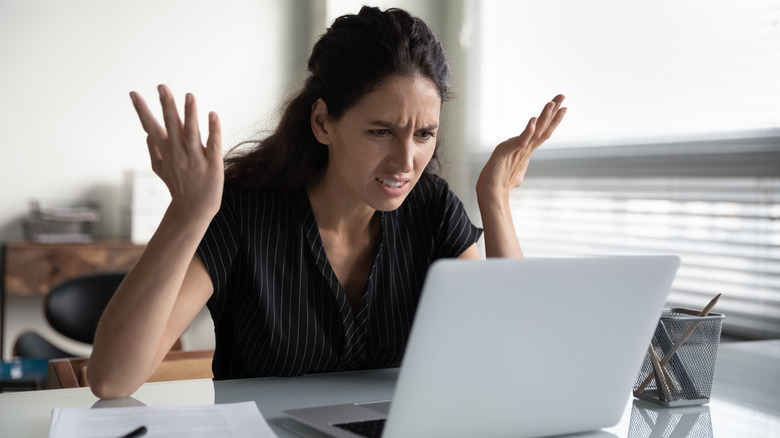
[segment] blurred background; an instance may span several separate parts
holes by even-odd
[[[716,311],[726,314],[724,335],[736,338],[780,338],[780,4],[780,0],[723,1],[701,0],[617,1],[403,0],[371,4],[382,8],[401,7],[424,19],[441,39],[450,60],[455,98],[444,105],[444,175],[467,206],[473,222],[480,222],[473,188],[479,171],[497,142],[518,134],[555,94],[566,93],[569,113],[553,139],[535,154],[526,182],[511,198],[517,230],[527,257],[561,257],[606,254],[676,253],[684,259],[668,305],[701,308],[717,293],[723,294]],[[133,203],[127,187],[149,175],[145,138],[127,93],[138,90],[157,112],[156,84],[167,83],[181,103],[186,92],[195,93],[203,122],[208,111],[217,111],[222,119],[225,150],[243,140],[260,136],[274,125],[280,104],[298,89],[312,44],[337,15],[358,11],[363,2],[347,0],[237,0],[209,1],[139,0],[132,2],[29,0],[4,0],[0,5],[0,130],[3,136],[0,163],[0,241],[22,241],[32,199],[60,203],[96,202],[101,215],[94,231],[96,239],[129,239]],[[31,328],[46,332],[40,296],[7,296],[3,357],[8,357],[16,333]],[[209,348],[213,343],[209,317],[204,312],[183,339],[187,349]],[[68,341],[46,333],[62,345]]]

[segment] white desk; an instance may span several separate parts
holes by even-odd
[[[313,375],[294,378],[273,378],[224,381],[198,380],[152,383],[144,384],[131,398],[107,402],[96,399],[87,388],[39,391],[0,394],[0,436],[18,438],[47,436],[51,410],[55,407],[89,407],[102,404],[192,405],[254,400],[271,426],[281,438],[300,436],[288,429],[297,425],[282,414],[281,410],[325,404],[389,399],[392,395],[397,369]],[[630,398],[620,424],[612,428],[578,437],[707,437],[780,437],[780,340],[726,344],[720,346],[711,402],[707,405],[679,408],[665,408]],[[572,397],[571,402],[561,407],[561,415],[587,401],[581,397]],[[662,433],[661,428],[668,428],[674,432]]]

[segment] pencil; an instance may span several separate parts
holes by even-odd
[[[700,322],[696,321],[689,328],[679,339],[675,345],[665,355],[661,360],[659,364],[662,367],[666,365],[676,352],[684,343],[697,327]],[[714,297],[697,316],[702,317],[707,316],[718,301],[721,296],[720,293]],[[641,394],[650,383],[655,375],[651,372],[638,388],[635,391],[636,394]]]
[[[671,392],[668,383],[664,374],[664,369],[660,362],[657,354],[651,342],[648,352],[650,356],[652,365],[654,371],[649,375],[654,375],[659,387],[663,400],[671,401]]]

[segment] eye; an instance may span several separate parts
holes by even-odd
[[[390,130],[385,128],[381,128],[379,129],[373,129],[369,131],[372,135],[379,137],[382,137],[390,135]]]
[[[428,140],[433,138],[435,137],[435,133],[431,131],[422,131],[417,134],[417,136],[420,138],[424,140]]]

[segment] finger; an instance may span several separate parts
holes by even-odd
[[[537,124],[537,117],[532,117],[528,122],[523,132],[518,136],[512,139],[511,138],[511,143],[516,143],[522,146],[528,144],[531,139],[536,132]]]
[[[565,107],[558,109],[553,119],[548,127],[546,134],[545,132],[546,137],[545,140],[551,136],[554,131],[563,119],[566,114],[568,109]]]
[[[138,115],[143,128],[146,133],[154,138],[157,143],[160,144],[164,141],[167,136],[164,128],[160,125],[152,114],[142,97],[137,92],[131,92],[130,96],[135,109]]]
[[[513,137],[499,144],[496,148],[496,152],[498,152],[500,156],[507,156],[512,155],[526,148],[529,144],[535,132],[537,120],[533,116],[527,123],[525,128],[522,133],[515,137]]]
[[[565,97],[563,94],[558,94],[549,102],[545,106],[540,117],[540,121],[533,147],[536,149],[543,143],[550,138],[565,114],[566,109],[561,107]]]
[[[554,115],[552,119],[548,125],[545,131],[541,133],[539,137],[538,144],[534,148],[538,148],[539,146],[550,138],[557,127],[563,119],[567,111],[566,106],[555,111]]]
[[[164,85],[159,85],[158,90],[163,111],[163,116],[164,122],[171,148],[174,152],[182,149],[182,123],[180,118],[171,91]]]
[[[563,108],[562,105],[565,98],[564,94],[559,94],[553,98],[552,101],[555,104],[552,110],[553,117],[548,129],[557,127],[566,111],[566,108]]]
[[[537,133],[542,136],[543,134],[561,107],[565,97],[563,94],[557,94],[551,101],[546,104],[541,113],[539,117],[539,122],[537,128]]]
[[[557,116],[558,111],[561,109],[565,96],[561,94],[559,94],[552,99],[551,102],[554,103],[554,107],[552,109],[553,121],[556,115]]]
[[[565,97],[563,94],[559,94],[552,99],[552,102],[555,104],[552,110],[553,117],[553,121],[551,123],[551,127],[554,122],[559,116],[559,113],[562,108],[563,100],[564,102]],[[557,121],[560,122],[560,120]]]
[[[194,96],[188,92],[185,99],[185,118],[183,128],[183,137],[185,150],[194,152],[199,151],[202,146],[197,116],[197,108]]]
[[[153,140],[151,136],[147,136],[147,145],[149,153],[151,164],[152,169],[156,174],[160,175],[161,165],[162,165],[163,157],[159,149]]]
[[[536,140],[543,135],[553,117],[553,112],[556,107],[556,103],[550,100],[544,107],[538,118],[536,133]]]
[[[222,158],[221,128],[218,116],[215,112],[209,112],[209,135],[207,141],[206,155],[209,160],[217,161],[221,162]]]

